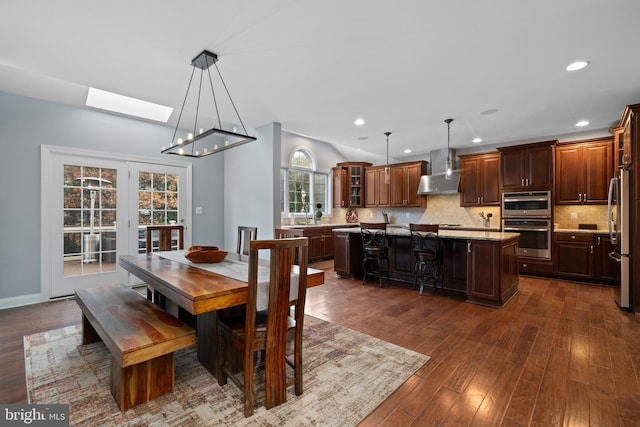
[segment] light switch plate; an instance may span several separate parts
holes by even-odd
[[[201,207],[196,207],[195,210],[195,214],[198,215],[202,215],[203,213],[203,208]]]

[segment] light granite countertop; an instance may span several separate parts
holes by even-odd
[[[554,232],[569,233],[574,233],[579,234],[577,233],[590,234],[609,234],[609,233],[608,229],[582,229],[560,228],[554,228]]]

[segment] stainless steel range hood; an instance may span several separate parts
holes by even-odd
[[[431,151],[430,158],[431,174],[422,176],[419,184],[418,195],[439,194],[449,194],[459,192],[460,170],[456,170],[457,164],[457,159],[455,149],[444,149]],[[447,157],[451,158],[454,169],[449,177],[446,175],[445,164]]]

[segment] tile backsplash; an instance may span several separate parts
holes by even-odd
[[[383,213],[387,213],[390,224],[401,225],[406,225],[410,223],[423,223],[454,224],[468,227],[479,228],[483,227],[483,220],[479,213],[491,213],[490,228],[500,228],[500,206],[466,208],[460,206],[460,194],[454,194],[427,195],[427,208],[361,208],[355,209],[361,222],[383,222]],[[349,209],[337,208],[333,212],[330,220],[323,218],[328,223],[346,223],[345,215]]]
[[[466,227],[483,228],[483,220],[480,213],[493,215],[490,221],[490,228],[501,228],[500,206],[470,207],[460,207],[460,194],[442,194],[428,196],[426,208],[355,208],[360,222],[383,222],[383,213],[387,213],[391,224],[400,225],[406,225],[410,223],[425,223],[454,224]],[[566,229],[577,229],[580,224],[596,224],[599,230],[607,230],[607,205],[573,205],[571,206],[556,206],[554,212],[554,220],[555,228]],[[341,224],[346,223],[346,214],[349,209],[341,208],[334,208],[331,216],[322,216],[322,224]]]
[[[607,205],[573,205],[569,206],[563,205],[555,207],[554,216],[555,229],[578,229],[580,224],[596,224],[598,229],[603,230],[608,229],[607,216]]]

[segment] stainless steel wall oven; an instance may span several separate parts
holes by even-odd
[[[551,236],[552,230],[551,219],[539,218],[521,218],[517,219],[502,219],[502,230],[506,232],[515,232],[520,234],[519,241],[519,246],[517,250],[517,256],[522,257],[537,258],[551,260]]]
[[[502,198],[502,218],[529,218],[533,217],[542,218],[551,218],[552,204],[551,195],[551,191],[540,191],[536,192],[519,192],[503,193]]]

